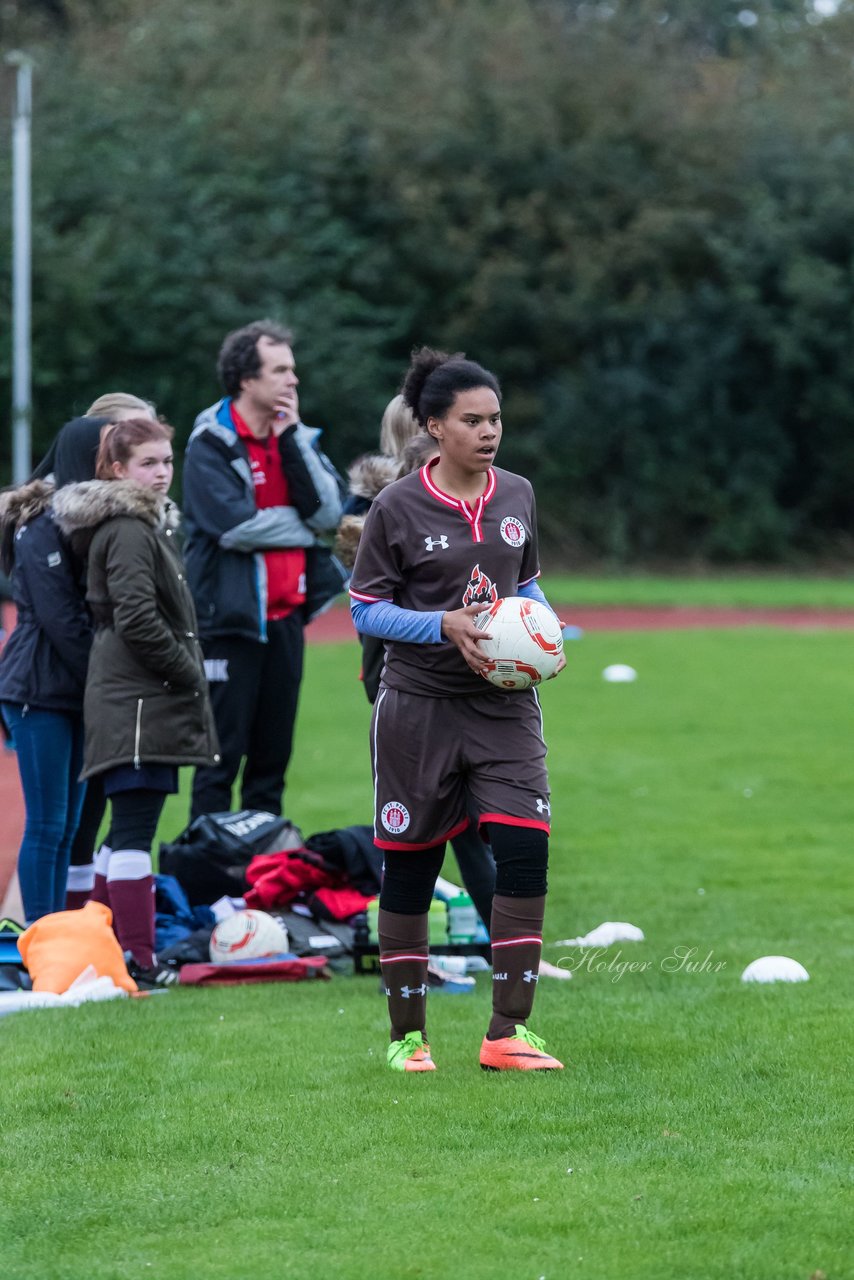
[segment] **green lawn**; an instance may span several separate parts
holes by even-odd
[[[854,571],[847,575],[820,577],[802,575],[740,572],[727,575],[659,576],[649,574],[598,576],[543,572],[542,584],[549,598],[556,602],[579,605],[670,606],[802,607],[854,609]]]
[[[803,1280],[854,1276],[851,1258],[851,976],[854,960],[850,905],[854,789],[851,770],[852,638],[843,633],[751,631],[590,635],[570,648],[567,672],[543,692],[554,796],[551,892],[545,935],[553,944],[612,918],[639,924],[647,938],[595,957],[567,983],[541,981],[533,1026],[568,1066],[560,1075],[507,1077],[481,1074],[476,1057],[488,1012],[488,982],[473,997],[434,996],[429,1019],[436,1075],[403,1079],[384,1068],[385,1010],[374,978],[337,978],[327,984],[170,993],[143,1001],[13,1016],[0,1022],[5,1165],[0,1221],[4,1277],[315,1278],[327,1280]],[[355,644],[311,649],[288,812],[307,832],[369,819],[368,709],[358,682]],[[746,963],[767,953],[789,954],[807,966],[812,981],[798,986],[749,987],[738,980]],[[617,660],[638,668],[636,685],[607,685],[599,672]],[[693,949],[700,971],[674,970],[677,948]],[[581,952],[550,945],[545,955],[578,965]],[[180,827],[184,813],[175,800],[169,822]]]

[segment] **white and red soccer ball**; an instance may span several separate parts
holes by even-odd
[[[230,964],[243,960],[256,959],[288,952],[289,942],[287,931],[282,923],[266,912],[254,908],[236,912],[215,925],[211,937],[209,947],[211,962],[218,964]]]
[[[530,688],[556,673],[563,650],[562,624],[547,606],[525,597],[507,597],[498,600],[475,618],[475,627],[491,634],[492,639],[481,639],[478,644],[488,661],[484,678],[501,690],[518,690]]]

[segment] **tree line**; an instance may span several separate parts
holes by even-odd
[[[197,411],[216,397],[214,358],[224,332],[264,313],[284,319],[295,329],[304,418],[326,429],[325,448],[341,467],[376,443],[381,408],[396,390],[411,347],[422,342],[468,353],[497,372],[505,388],[502,463],[529,476],[537,488],[545,553],[552,561],[686,559],[773,561],[851,553],[854,516],[849,494],[854,456],[854,233],[849,192],[854,152],[854,17],[845,3],[832,18],[785,0],[610,0],[610,4],[546,0],[255,0],[247,7],[220,0],[53,0],[47,5],[6,5],[3,44],[26,41],[36,58],[34,138],[34,438],[41,453],[58,425],[101,392],[119,387],[152,398],[185,439]],[[9,163],[0,176],[0,252],[9,261]],[[9,404],[10,351],[0,354],[0,403]],[[2,273],[0,307],[10,312],[8,273]],[[0,462],[8,475],[8,429]]]

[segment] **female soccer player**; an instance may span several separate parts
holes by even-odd
[[[500,597],[522,594],[540,600],[535,503],[529,482],[493,465],[501,436],[500,387],[494,375],[472,361],[423,348],[413,355],[402,393],[421,425],[436,440],[439,456],[414,473],[386,487],[373,502],[361,538],[350,589],[356,629],[387,641],[386,663],[371,726],[375,797],[375,843],[386,852],[379,916],[380,955],[392,1026],[388,1062],[393,1069],[414,1072],[435,1070],[426,1038],[428,910],[447,841],[467,826],[469,800],[487,833],[498,867],[490,930],[493,955],[493,1014],[479,1054],[485,1070],[554,1070],[563,1066],[526,1027],[536,988],[545,903],[550,806],[540,708],[535,691],[503,692],[483,681],[484,660],[474,617]]]
[[[335,551],[346,568],[352,571],[365,519],[373,500],[388,484],[422,467],[437,456],[438,450],[435,440],[425,432],[402,396],[398,394],[388,404],[382,418],[379,455],[363,455],[348,470],[350,492],[336,536]],[[491,851],[482,839],[474,824],[450,839],[465,890],[470,896],[480,917],[488,926],[495,886],[495,865]],[[360,637],[362,652],[362,684],[369,702],[373,706],[377,698],[385,657],[385,645],[382,639],[364,633]]]
[[[178,765],[213,764],[218,750],[192,601],[175,537],[179,514],[167,496],[173,473],[171,425],[139,416],[103,427],[96,467],[97,481],[68,486],[57,493],[54,506],[60,527],[88,557],[87,596],[95,626],[84,699],[84,778],[99,776],[111,804],[111,833],[106,842],[108,858],[95,878],[93,897],[110,905],[115,933],[130,959],[130,975],[147,986],[168,985],[178,980],[178,972],[157,964],[154,952],[154,889],[150,852],[166,795],[177,790]]]

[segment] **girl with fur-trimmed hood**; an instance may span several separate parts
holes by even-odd
[[[115,931],[124,950],[130,953],[130,972],[147,985],[177,981],[177,971],[158,966],[154,952],[154,888],[150,850],[166,795],[176,791],[179,765],[210,765],[218,759],[218,745],[209,701],[193,603],[175,538],[179,514],[166,495],[173,476],[172,427],[148,418],[131,418],[103,429],[94,482],[70,486],[55,496],[56,519],[74,546],[88,555],[87,600],[96,626],[83,703],[85,732],[83,778],[100,776],[112,807],[111,833],[96,862],[94,898],[110,905]]]

